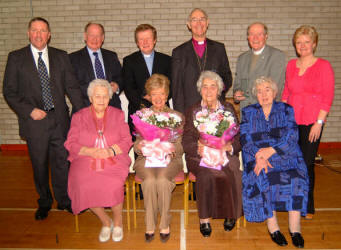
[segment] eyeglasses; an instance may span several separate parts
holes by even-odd
[[[193,18],[190,20],[192,23],[196,23],[201,22],[202,23],[207,21],[207,18],[206,17],[203,17],[199,18]]]

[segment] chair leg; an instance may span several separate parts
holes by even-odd
[[[190,192],[191,198],[191,200],[194,201],[194,189],[193,185],[194,187],[193,182],[190,182],[190,190],[191,194]]]
[[[140,186],[137,182],[136,187],[136,192],[135,196],[138,201],[141,200]]]
[[[189,186],[188,184],[189,180],[187,176],[184,181],[184,217],[185,223],[184,223],[185,225],[184,226],[186,230],[188,223],[188,186]]]
[[[126,204],[127,216],[127,225],[129,231],[130,229],[130,199],[129,190],[130,192],[129,187],[129,175],[125,183],[126,200]]]
[[[236,224],[237,229],[239,229],[241,225],[240,226],[241,221],[240,223],[242,217],[243,217],[243,227],[246,227],[246,221],[245,216],[243,216],[239,218],[238,217]]]
[[[75,222],[75,232],[78,233],[79,233],[79,218],[77,213],[75,216],[74,214]]]
[[[133,202],[133,210],[134,228],[138,227],[137,226],[136,219],[136,183],[134,178],[133,176],[132,186],[133,200],[132,198]]]

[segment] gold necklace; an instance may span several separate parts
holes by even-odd
[[[202,66],[200,62],[200,59],[194,47],[194,45],[192,41],[192,46],[195,54],[196,56],[197,61],[200,72],[204,71],[206,63],[207,53],[207,43],[206,46],[204,54],[204,62],[203,67],[200,66]]]

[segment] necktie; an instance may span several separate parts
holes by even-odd
[[[105,79],[105,75],[104,74],[102,65],[98,57],[98,52],[93,52],[93,54],[95,57],[95,64],[96,78],[99,79]]]
[[[38,71],[41,83],[42,91],[42,96],[44,105],[44,109],[47,110],[54,108],[53,99],[51,92],[49,77],[46,66],[43,60],[42,59],[42,52],[38,52],[39,56],[38,61]]]

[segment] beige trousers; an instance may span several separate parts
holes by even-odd
[[[174,179],[179,172],[183,169],[181,164],[171,164],[164,168],[146,168],[143,166],[137,167],[136,170],[137,175],[143,180],[142,184],[142,189],[144,197],[144,205],[146,212],[145,219],[146,227],[146,231],[155,231],[155,227],[157,223],[158,212],[160,212],[160,222],[159,229],[164,229],[168,228],[171,219],[170,208],[172,191],[174,190],[175,186]]]

